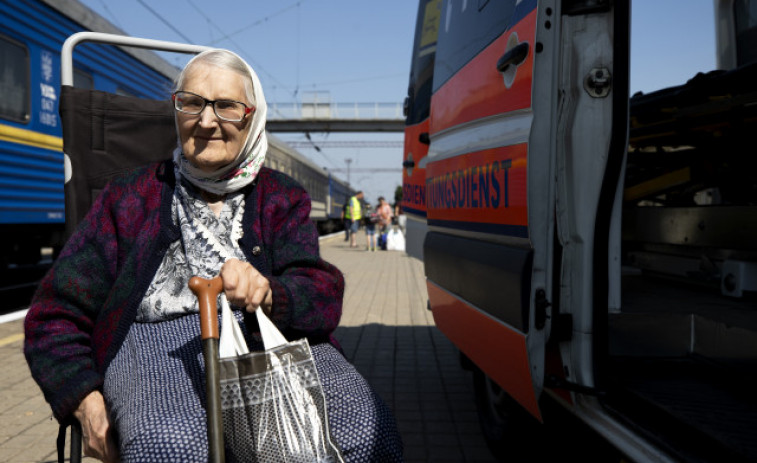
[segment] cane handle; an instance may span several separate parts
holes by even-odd
[[[199,302],[201,325],[201,336],[203,340],[208,339],[219,339],[217,298],[223,289],[223,284],[221,278],[217,277],[210,279],[206,279],[195,276],[190,279],[188,286],[197,297]]]

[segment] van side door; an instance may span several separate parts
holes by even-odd
[[[434,69],[429,128],[430,143],[426,166],[426,206],[428,229],[424,244],[424,259],[430,303],[437,326],[480,369],[534,416],[540,417],[538,398],[543,385],[545,344],[549,329],[549,303],[552,291],[552,251],[554,215],[554,127],[557,92],[554,88],[554,29],[539,24],[556,10],[548,12],[533,0],[446,0],[442,6]],[[538,81],[537,70],[544,76]]]

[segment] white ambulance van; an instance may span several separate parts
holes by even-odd
[[[620,0],[420,0],[407,107],[402,207],[407,216],[407,250],[424,262],[430,306],[437,326],[461,351],[465,365],[474,371],[476,398],[483,431],[494,454],[510,461],[540,461],[540,452],[552,444],[540,431],[552,418],[551,410],[560,410],[597,435],[624,461],[757,461],[757,147],[757,1],[715,0],[712,10],[717,33],[717,69],[705,69],[679,85],[645,94],[629,95],[630,4]]]

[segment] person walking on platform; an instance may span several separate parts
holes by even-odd
[[[361,202],[364,197],[364,193],[362,191],[358,191],[355,195],[350,198],[348,204],[348,212],[352,222],[350,230],[350,247],[357,247],[356,239],[356,235],[359,228],[361,217],[362,219]]]
[[[377,212],[379,218],[380,228],[380,233],[386,233],[388,229],[392,222],[392,218],[393,216],[391,207],[384,197],[378,197],[379,205],[376,212]]]
[[[364,218],[366,237],[366,251],[376,251],[376,223],[379,221],[378,216],[375,210],[373,210],[370,204],[365,204],[365,211]]]

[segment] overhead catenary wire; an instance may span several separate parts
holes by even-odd
[[[212,28],[221,33],[220,37],[210,41],[209,45],[215,46],[224,40],[230,43],[238,53],[247,59],[259,73],[265,74],[268,79],[289,93],[296,101],[299,91],[299,35],[298,38],[296,58],[297,62],[296,86],[293,90],[278,79],[252,58],[232,37],[252,28],[265,23],[271,19],[281,15],[292,9],[300,6],[303,0],[298,1],[287,6],[270,15],[256,21],[231,33],[227,33],[220,27],[192,0],[185,0],[207,22],[212,37]],[[146,4],[144,0],[136,0],[167,27],[188,43],[194,44],[194,42],[157,11]],[[328,164],[330,170],[339,171],[338,167],[334,169],[336,164],[323,150],[319,142],[310,139],[309,134],[305,134],[308,141],[300,142],[299,148],[311,148],[318,152]],[[338,82],[333,82],[330,84],[340,84],[362,82],[392,77],[391,75],[373,76],[365,78],[345,80]],[[333,142],[325,142],[329,148],[338,147],[346,147]],[[352,146],[353,148],[366,147],[366,145],[357,143]],[[300,9],[297,12],[298,32],[299,34]],[[270,107],[273,111],[277,111],[274,107]],[[327,84],[316,84],[320,86]]]
[[[250,61],[254,65],[256,70],[265,74],[280,85],[282,88],[287,89],[287,86],[283,84],[248,55],[243,48],[230,38],[234,33],[225,35],[222,39],[217,40],[211,43],[217,43],[223,39],[231,43],[239,53]],[[186,0],[189,5],[199,14],[213,27],[223,34],[223,30],[218,26],[191,0]],[[310,139],[309,134],[305,133],[306,137],[314,149],[323,156],[323,158],[332,166],[336,165],[333,161]],[[296,6],[299,7],[300,1],[262,20],[258,21],[253,24],[258,24],[263,22],[268,19]],[[297,89],[290,92],[295,100],[297,95]]]
[[[328,161],[331,166],[335,166],[336,165],[322,150],[317,144],[313,141],[309,132],[305,132],[304,136],[308,140],[304,142],[299,142],[306,146],[311,147]],[[291,142],[286,142],[289,144]],[[328,168],[331,169],[331,167]]]
[[[224,40],[226,40],[233,45],[240,55],[244,56],[250,63],[252,63],[256,71],[264,74],[281,87],[290,93],[294,93],[289,87],[280,82],[277,78],[267,71],[263,66],[258,63],[237,43],[227,36]],[[191,0],[187,0],[187,3],[191,6],[211,25],[217,30],[222,33],[225,32],[217,25]],[[218,43],[217,39],[214,43]]]
[[[99,2],[103,8],[110,18],[110,22],[111,21],[119,28],[123,30],[124,29],[122,25],[119,22],[116,17],[108,7],[104,0],[99,0]]]
[[[221,37],[220,38],[210,42],[209,45],[213,45],[224,40],[264,23],[277,16],[284,13],[292,8],[299,7],[301,3],[306,0],[301,0],[282,9],[277,12],[256,21],[242,28]]]
[[[357,78],[338,81],[315,83],[311,84],[307,87],[311,87],[315,88],[323,86],[323,87],[327,86],[348,84],[353,83],[362,83],[370,81],[386,79],[393,78],[400,76],[405,76],[407,73],[397,73],[393,74],[390,74],[378,76],[374,76],[362,78]]]
[[[139,3],[146,9],[173,31],[189,44],[196,44],[185,35],[179,30],[173,26],[170,22],[157,12],[154,10],[142,0],[137,0],[138,4]]]
[[[403,140],[388,140],[382,141],[360,140],[332,140],[320,141],[316,144],[308,138],[309,141],[288,141],[287,144],[294,148],[308,148],[312,147],[318,151],[323,148],[401,148],[405,145]]]

